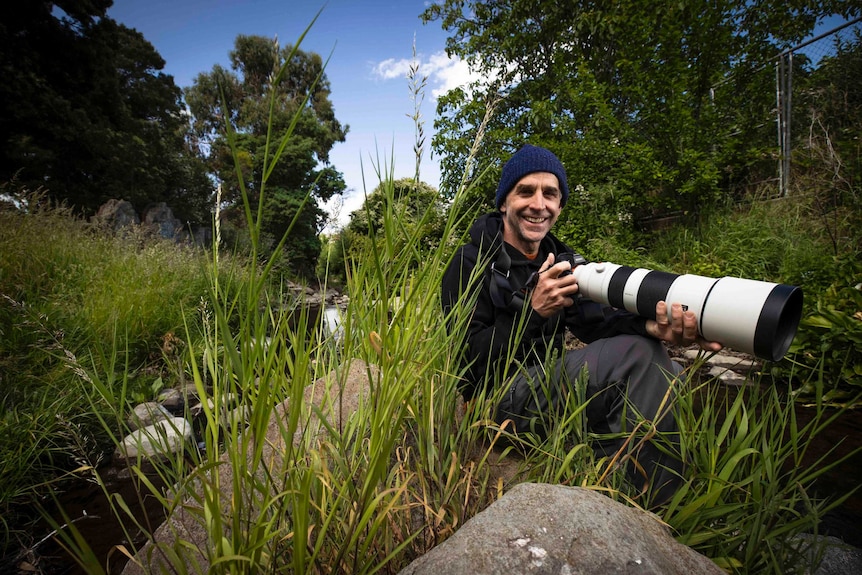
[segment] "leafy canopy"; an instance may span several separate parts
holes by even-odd
[[[849,14],[859,9],[837,1],[781,2],[774,0],[721,0],[708,5],[694,0],[645,2],[631,0],[606,3],[583,1],[559,3],[551,0],[449,0],[431,5],[423,14],[424,21],[438,21],[450,33],[446,51],[467,61],[485,81],[449,92],[438,100],[437,133],[433,142],[443,170],[442,192],[451,197],[467,167],[470,145],[490,104],[494,106],[476,166],[499,166],[477,189],[488,206],[492,205],[494,182],[502,161],[526,141],[553,149],[567,166],[572,184],[615,186],[616,200],[637,218],[670,209],[694,211],[718,198],[722,189],[749,176],[748,169],[774,145],[774,133],[764,114],[774,107],[773,70],[761,66],[782,49],[793,45],[810,33],[819,17],[832,13]],[[712,100],[712,88],[722,81],[728,84],[728,97],[720,102]]]
[[[270,169],[263,198],[263,229],[272,241],[278,241],[287,231],[292,221],[297,217],[285,247],[284,266],[293,273],[303,275],[314,268],[320,249],[319,233],[325,224],[325,214],[318,204],[345,190],[344,177],[329,163],[329,153],[335,143],[344,141],[348,128],[337,120],[329,97],[330,87],[324,72],[324,63],[318,54],[297,50],[288,62],[293,46],[279,47],[277,42],[261,36],[240,35],[236,38],[234,50],[230,52],[230,70],[216,64],[210,72],[199,74],[184,96],[193,115],[194,133],[206,151],[209,170],[222,183],[227,217],[238,226],[242,226],[239,187],[234,162],[226,137],[225,122],[230,122],[239,148],[239,163],[253,209],[258,209],[264,170]],[[295,120],[296,126],[279,162],[273,166],[264,166],[265,151],[269,137],[271,150]],[[275,102],[270,101],[269,91],[278,77]],[[277,71],[287,62],[287,72],[278,76]]]
[[[139,32],[119,24],[105,15],[111,0],[31,0],[7,11],[0,26],[0,67],[4,71],[0,91],[0,181],[17,180],[19,184],[32,189],[44,187],[53,199],[62,200],[89,215],[110,198],[125,198],[141,209],[148,203],[163,201],[169,204],[179,218],[199,221],[208,217],[205,205],[212,190],[195,150],[186,138],[188,124],[181,107],[181,93],[170,76],[163,74],[164,60]]]

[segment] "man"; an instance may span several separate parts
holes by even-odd
[[[695,316],[673,303],[669,321],[665,302],[657,303],[655,321],[580,298],[576,279],[568,261],[557,261],[557,255],[572,251],[550,232],[569,196],[565,170],[558,158],[547,149],[525,145],[506,162],[496,194],[496,212],[479,217],[470,230],[471,242],[458,249],[442,280],[442,304],[447,313],[457,302],[476,297],[465,338],[465,359],[469,364],[463,392],[468,401],[482,388],[492,391],[500,386],[494,419],[500,424],[511,419],[516,431],[546,432],[547,415],[558,410],[583,369],[588,373],[586,414],[588,426],[594,433],[613,437],[594,442],[598,454],[612,456],[623,450],[625,434],[633,430],[639,415],[654,422],[654,427],[673,443],[677,428],[673,415],[668,413],[672,395],[672,381],[680,367],[672,363],[661,341],[684,345],[696,342],[707,350],[720,350],[721,344],[705,341],[698,334]],[[638,487],[651,480],[653,502],[667,499],[681,480],[682,463],[649,441],[631,455],[627,469],[629,479]],[[565,351],[564,338],[566,328],[588,346]],[[513,341],[519,342],[513,353],[509,348]],[[629,449],[638,442],[628,442]]]

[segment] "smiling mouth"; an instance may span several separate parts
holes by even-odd
[[[524,219],[529,222],[535,224],[539,224],[543,223],[548,219],[546,218],[540,217],[536,217],[524,216]]]

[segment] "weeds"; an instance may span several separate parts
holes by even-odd
[[[682,395],[679,412],[684,455],[689,466],[688,479],[662,513],[662,518],[677,532],[677,539],[711,558],[724,568],[736,573],[812,573],[817,565],[793,535],[816,528],[821,517],[853,494],[849,493],[827,500],[813,491],[817,478],[847,458],[833,458],[830,453],[820,454],[814,463],[802,464],[810,443],[841,412],[827,409],[822,403],[817,405],[810,421],[804,425],[798,424],[792,396],[771,385],[761,385],[756,381],[741,392],[733,392],[710,381]]]

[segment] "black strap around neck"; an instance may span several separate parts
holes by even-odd
[[[490,264],[491,274],[491,283],[490,288],[492,300],[495,307],[502,308],[508,307],[511,303],[513,291],[510,282],[510,277],[511,259],[504,245],[501,245],[498,251],[498,256],[496,260]]]
[[[498,308],[511,308],[518,312],[523,308],[527,294],[534,287],[537,274],[532,274],[526,285],[518,289],[513,289],[510,280],[511,258],[506,249],[505,245],[501,245],[496,260],[490,264],[491,274],[490,290],[493,305]]]

